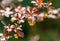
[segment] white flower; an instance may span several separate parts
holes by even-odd
[[[16,17],[21,18],[21,14],[20,13],[16,13],[12,16]]]
[[[10,28],[14,28],[14,25],[10,25]],[[8,29],[9,29],[9,26],[3,26]]]
[[[51,14],[47,16],[49,17],[47,18],[51,18],[56,19],[56,16]]]
[[[58,14],[59,11],[56,9],[49,9],[48,13],[54,14]]]
[[[8,16],[10,15],[14,12],[9,11],[12,9],[8,7],[7,7],[5,12],[4,10],[4,14],[6,17],[10,17]]]
[[[27,5],[27,10],[29,13],[29,14],[33,13],[32,14],[34,13],[34,9],[36,9],[28,6]]]
[[[15,7],[15,11],[19,13],[25,13],[26,8],[21,6],[20,4],[16,9]]]

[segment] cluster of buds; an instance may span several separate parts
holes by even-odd
[[[53,6],[51,6],[52,4],[51,2],[49,3],[48,1],[47,3],[43,3],[43,0],[36,0],[36,1],[31,1],[31,3],[33,3],[35,5],[34,7],[27,6],[27,7],[22,7],[22,5],[21,4],[14,8],[13,10],[12,8],[8,7],[2,9],[0,9],[0,17],[6,16],[5,17],[10,18],[10,20],[12,23],[17,23],[13,25],[8,24],[7,26],[6,23],[4,21],[1,22],[4,24],[4,36],[8,35],[6,33],[8,33],[9,34],[11,31],[15,31],[17,34],[13,35],[16,36],[15,38],[17,38],[18,36],[23,38],[24,37],[24,33],[23,32],[21,32],[22,29],[20,28],[20,24],[25,22],[26,19],[27,20],[30,26],[34,26],[35,25],[36,21],[43,21],[44,20],[44,18],[52,18],[52,19],[59,19],[60,18],[60,9],[59,8],[58,9],[56,9]],[[44,11],[44,12],[40,12],[41,9],[42,9],[42,6],[43,8],[47,8],[47,12]],[[36,8],[35,6],[37,6]],[[6,32],[6,31],[8,31]],[[17,35],[19,35],[17,36]],[[5,34],[6,34],[6,35]]]

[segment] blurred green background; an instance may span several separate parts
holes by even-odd
[[[42,22],[36,22],[36,24],[32,27],[28,25],[27,21],[21,25],[23,25],[22,29],[23,27],[23,32],[25,33],[25,37],[23,38],[15,39],[14,37],[9,39],[8,41],[29,41],[29,37],[35,35],[39,35],[40,37],[39,41],[60,41],[60,19],[54,20],[56,19],[46,19]],[[33,6],[30,2],[32,1],[30,0],[25,0],[22,2],[21,3],[24,7],[25,6]],[[60,8],[60,0],[53,0],[53,6],[57,8]],[[7,22],[8,25],[8,23],[12,24],[14,23],[11,23],[9,18],[7,18],[3,19]],[[0,32],[2,32],[3,26],[0,22]],[[19,3],[21,2],[18,2],[14,1],[16,5],[21,4]],[[44,2],[47,2],[49,0],[44,0]],[[11,33],[12,35],[14,34],[12,33]],[[7,19],[8,19],[8,20],[7,21]]]

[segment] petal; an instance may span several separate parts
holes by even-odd
[[[26,9],[25,7],[22,7],[22,11]]]
[[[36,1],[31,1],[31,3],[36,3]]]
[[[29,8],[31,7],[27,6],[27,10],[30,14],[30,12]]]
[[[49,5],[52,5],[52,3],[49,3]]]
[[[56,19],[55,18],[57,17],[51,14],[47,17],[50,18]]]

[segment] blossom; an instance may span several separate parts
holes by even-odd
[[[32,1],[30,2],[34,4],[39,7],[40,7],[43,1],[44,0],[38,0],[34,1]]]

